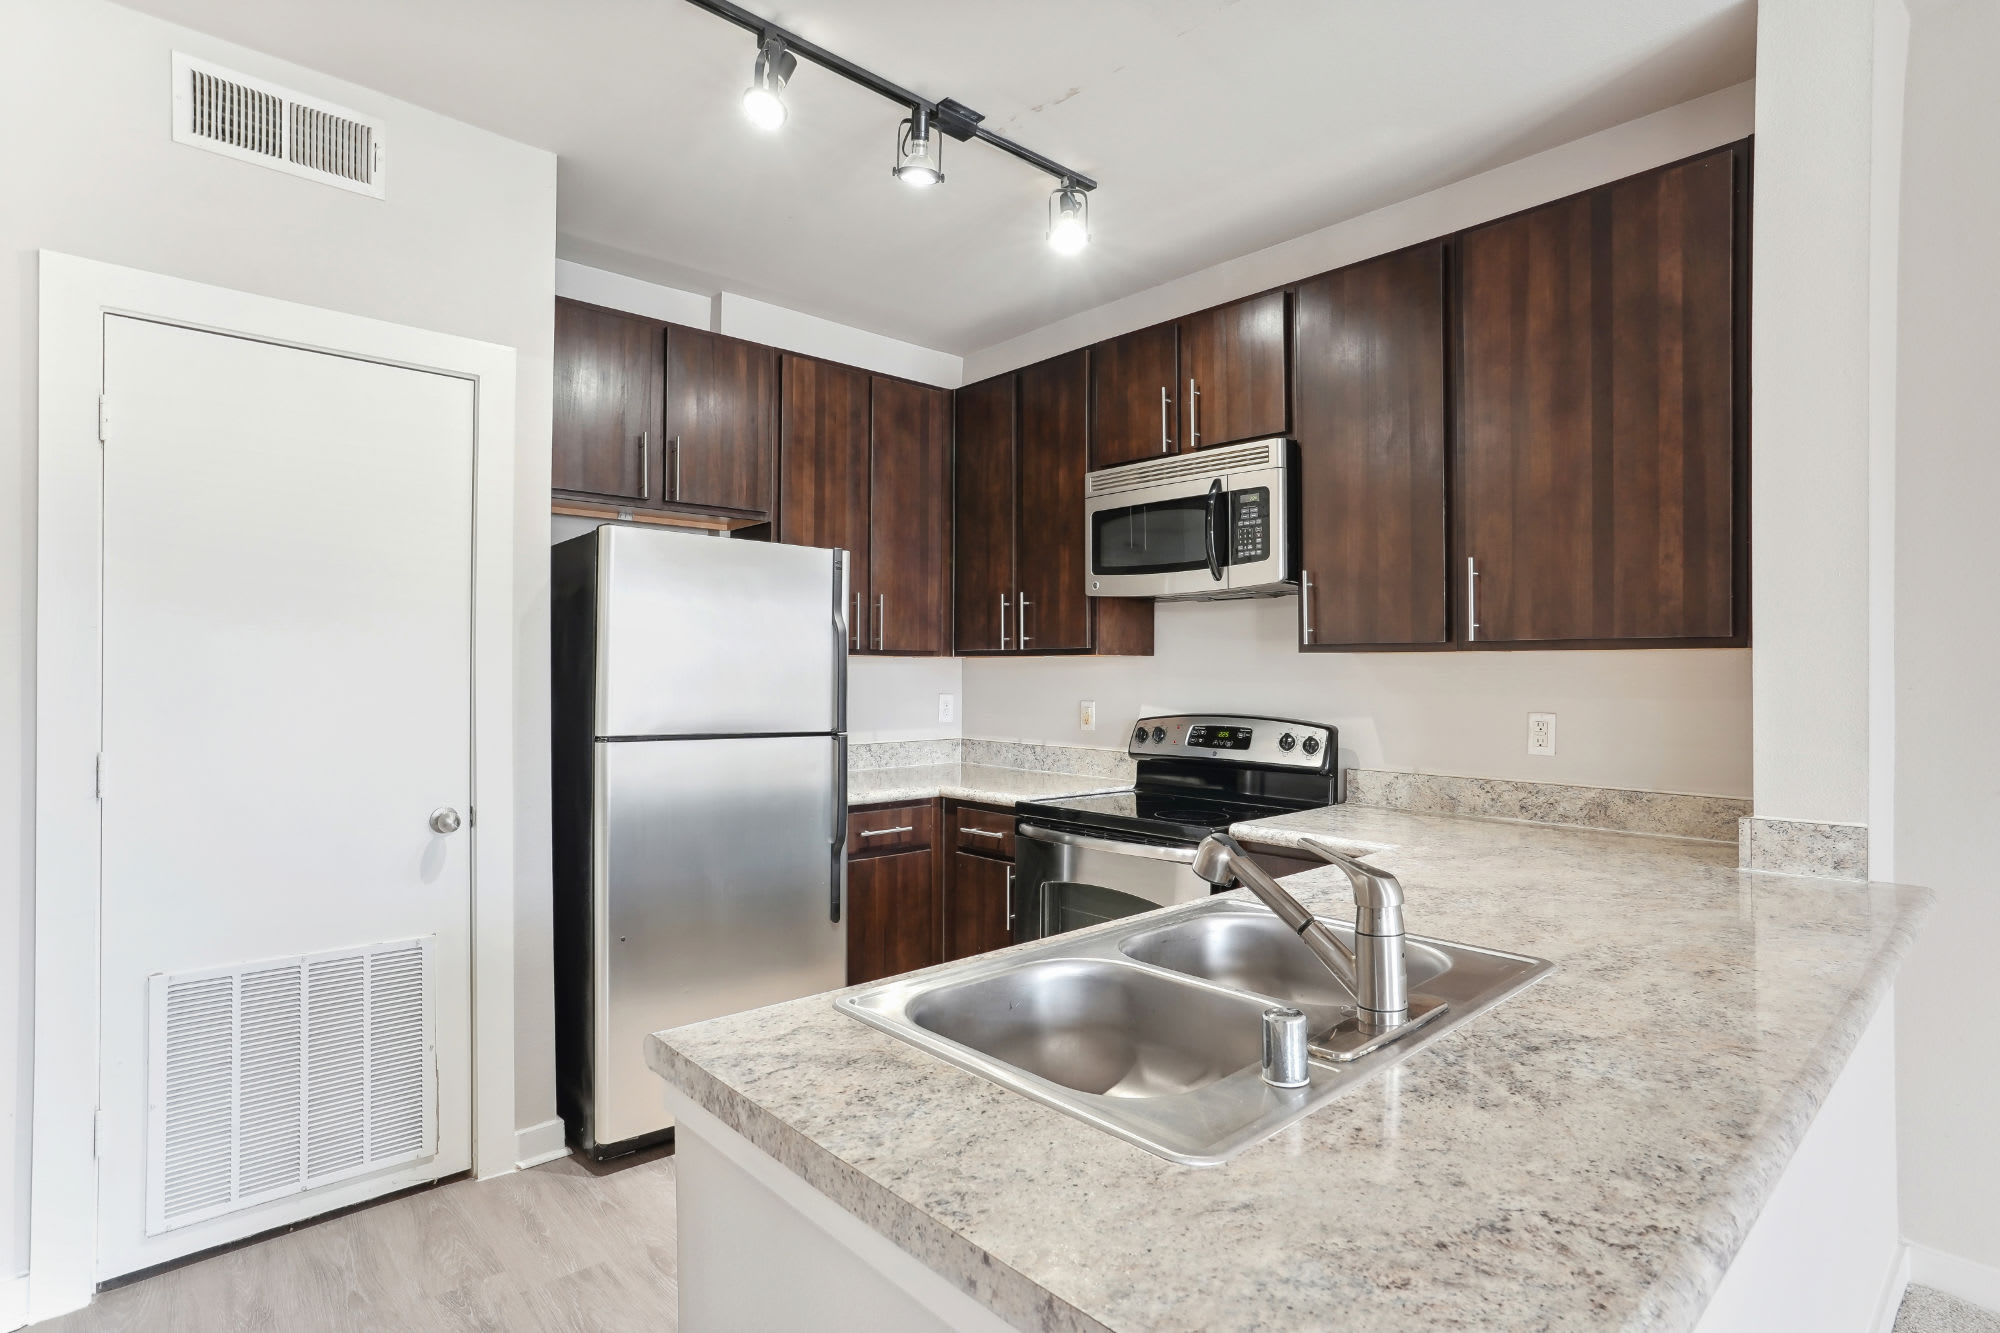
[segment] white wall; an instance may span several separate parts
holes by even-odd
[[[0,966],[0,1282],[25,1268],[33,927],[32,828],[36,386],[36,250],[48,249],[515,347],[518,353],[517,680],[519,1122],[525,1126],[553,1116],[548,880],[546,563],[555,195],[554,157],[378,95],[95,0],[9,0],[0,32],[0,120],[14,128],[0,139],[0,458],[0,650]],[[377,201],[170,142],[170,55],[177,48],[385,119],[394,157],[387,199]]]
[[[1164,604],[1158,608],[1158,650],[1152,659],[970,659],[965,667],[966,735],[1117,746],[1132,717],[1150,709],[1217,708],[1297,716],[1339,724],[1347,763],[1407,770],[1748,797],[1751,793],[1750,654],[1747,650],[1300,654],[1296,650],[1294,599],[1248,604]],[[966,358],[968,382],[1149,324],[1443,234],[1734,141],[1752,132],[1754,88],[1744,83],[1059,322]],[[1558,755],[1526,755],[1526,715],[1530,710],[1558,713]],[[1077,729],[1077,702],[1095,698],[1101,722],[1093,734]]]
[[[2000,48],[2000,8],[1984,0],[1915,9],[1910,44],[1903,168],[1901,338],[1897,476],[1896,847],[1898,879],[1933,886],[1942,899],[1899,980],[1899,1105],[1904,1232],[1920,1243],[2000,1270],[2000,993],[1991,984],[2000,935],[2000,603],[1995,577],[1994,499],[2000,492],[1993,386],[2000,355],[2000,249],[2000,180],[1989,167],[2000,160],[2000,105],[1993,96],[1992,57]]]
[[[1294,598],[1250,602],[1159,605],[1152,658],[967,659],[965,666],[967,736],[1121,747],[1132,719],[1146,712],[1229,710],[1329,722],[1340,728],[1343,764],[1351,766],[1743,797],[1749,795],[1749,663],[1743,651],[1485,652],[1306,654],[1297,653]],[[1553,758],[1526,754],[1526,713],[1558,713],[1558,754]],[[1097,701],[1099,729],[1087,734],[1078,728],[1078,701]]]

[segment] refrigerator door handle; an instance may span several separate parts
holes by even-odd
[[[848,628],[845,619],[848,585],[846,551],[834,551],[833,627],[835,646],[834,669],[833,731],[845,734],[847,718]]]
[[[835,768],[829,916],[832,923],[841,922],[844,879],[844,863],[847,847],[847,737],[840,735],[835,737],[833,750]]]

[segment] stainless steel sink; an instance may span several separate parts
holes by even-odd
[[[1411,992],[1444,1002],[1444,1013],[1397,1041],[1346,1063],[1312,1060],[1308,1087],[1272,1088],[1260,1076],[1261,1015],[1273,1003],[1306,1009],[1316,1031],[1347,1014],[1351,1000],[1307,948],[1260,904],[1219,897],[1092,931],[1056,937],[1040,945],[888,982],[836,999],[836,1007],[930,1053],[1171,1160],[1189,1165],[1217,1165],[1414,1053],[1553,969],[1543,960],[1412,936],[1405,945]],[[1328,920],[1328,927],[1345,935],[1351,928]]]

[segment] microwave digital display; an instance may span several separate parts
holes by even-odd
[[[1248,750],[1252,744],[1253,729],[1246,727],[1198,725],[1188,729],[1186,745],[1193,748],[1203,748],[1221,750]]]

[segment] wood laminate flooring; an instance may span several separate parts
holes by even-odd
[[[667,1333],[677,1327],[675,1182],[672,1156],[655,1151],[599,1168],[573,1156],[494,1180],[456,1182],[367,1207],[223,1252],[100,1294],[86,1310],[33,1326],[32,1333],[496,1333]]]

